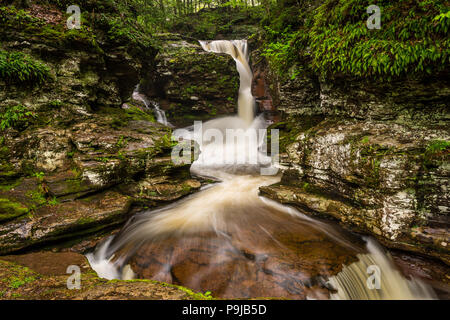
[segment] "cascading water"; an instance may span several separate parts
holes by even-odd
[[[400,273],[395,267],[392,260],[373,239],[368,239],[367,246],[369,253],[358,255],[359,261],[344,267],[342,271],[337,275],[330,278],[329,283],[338,291],[330,296],[332,299],[341,300],[389,300],[436,299],[437,297],[431,288],[420,281],[413,279],[409,280],[402,277]],[[372,273],[379,272],[379,278],[378,289],[375,283],[368,282],[368,269]],[[371,289],[368,290],[370,284]]]
[[[199,41],[202,47],[205,51],[217,53],[225,53],[231,55],[236,62],[237,69],[240,76],[240,84],[238,100],[238,116],[245,121],[248,125],[251,124],[254,119],[254,98],[251,92],[251,87],[253,76],[251,69],[248,62],[248,46],[246,40],[235,40],[231,41],[221,40],[216,41]]]
[[[140,85],[138,84],[135,89],[132,95],[132,97],[134,100],[142,102],[148,110],[153,110],[154,113],[156,117],[157,122],[167,126],[171,126],[171,125],[167,120],[167,119],[166,115],[164,111],[160,109],[159,105],[157,102],[148,100],[146,96],[141,93],[140,94],[139,88],[140,90]],[[151,104],[153,107],[152,109],[150,106]]]
[[[191,166],[191,174],[217,178],[220,182],[193,195],[161,209],[142,212],[132,217],[116,236],[108,239],[87,257],[99,276],[111,279],[147,278],[183,285],[198,291],[210,291],[217,296],[229,298],[245,298],[266,296],[302,299],[375,299],[392,298],[408,299],[434,298],[432,290],[418,280],[406,280],[395,268],[387,255],[375,246],[373,240],[367,241],[367,247],[362,239],[346,232],[336,226],[313,219],[292,208],[274,202],[258,196],[259,187],[276,183],[280,180],[279,176],[260,176],[260,168],[272,167],[271,158],[261,152],[265,135],[260,130],[268,127],[262,116],[254,118],[254,102],[251,92],[252,73],[248,63],[247,41],[200,41],[205,51],[229,54],[235,59],[241,80],[238,105],[238,117],[225,117],[209,121],[203,124],[199,137],[192,128],[177,131],[176,135],[195,140],[200,145],[201,155]],[[238,130],[244,135],[255,130],[256,139],[235,144],[228,141],[224,145],[208,136],[212,129],[219,136],[231,129]],[[366,287],[367,269],[373,263],[381,269],[381,292]],[[225,154],[234,161],[222,161]],[[332,287],[337,293],[329,293]]]

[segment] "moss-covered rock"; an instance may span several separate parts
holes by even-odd
[[[80,200],[51,205],[49,204],[36,208],[33,214],[18,220],[13,220],[0,226],[0,238],[1,246],[0,253],[5,253],[42,243],[63,239],[66,239],[94,232],[122,222],[127,218],[127,214],[131,203],[131,198],[112,192],[108,192],[97,195]]]
[[[153,300],[209,300],[210,296],[195,292],[187,288],[149,280],[115,280],[109,281],[98,277],[90,267],[84,256],[74,253],[61,253],[41,252],[15,256],[2,257],[0,264],[0,299],[17,300],[33,300],[37,299],[52,300],[91,300],[95,299],[112,300],[120,299]],[[78,266],[80,270],[80,288],[71,290],[67,287],[68,279],[72,275],[67,272],[69,266]]]
[[[9,220],[25,214],[30,210],[22,204],[18,202],[15,202],[5,198],[0,198],[0,222],[5,220]]]
[[[9,1],[0,5],[0,218],[2,253],[60,241],[81,239],[87,235],[98,233],[124,222],[131,211],[132,202],[148,208],[167,202],[169,198],[179,198],[198,189],[186,187],[190,179],[188,166],[176,166],[170,161],[171,129],[156,122],[153,113],[132,99],[132,92],[139,82],[152,77],[157,44],[144,27],[132,20],[136,13],[121,1],[81,1],[83,13],[81,29],[68,30],[66,26],[66,8],[73,3],[62,1],[33,1],[32,6],[16,8]],[[160,199],[141,198],[140,184],[161,176],[165,187],[173,190]]]

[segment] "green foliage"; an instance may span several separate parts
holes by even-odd
[[[162,137],[162,138],[156,141],[155,146],[156,144],[156,148],[163,150],[172,148],[178,144],[177,140],[174,138],[173,138],[171,134],[167,134],[163,136]]]
[[[224,5],[224,6],[212,10],[206,9],[177,17],[175,17],[166,24],[166,28],[170,31],[181,33],[186,36],[198,39],[215,39],[218,34],[228,34],[232,33],[232,27],[235,27],[241,24],[245,24],[243,27],[247,29],[249,25],[258,25],[262,13],[259,7],[231,6]]]
[[[16,28],[23,28],[31,24],[37,24],[44,25],[44,22],[41,20],[33,17],[29,15],[26,11],[22,9],[18,9],[13,6],[9,6],[7,7],[0,7],[0,25],[5,27]]]
[[[12,52],[0,51],[0,79],[1,79],[9,83],[20,84],[40,84],[47,80],[51,79],[50,69],[42,63],[35,60],[20,52]]]
[[[444,161],[448,161],[450,153],[450,141],[442,140],[435,140],[430,142],[426,149],[424,153],[424,163],[426,167],[432,167]]]
[[[59,201],[55,196],[49,200],[48,201],[48,205],[53,206],[59,204]]]
[[[14,128],[19,129],[27,125],[31,119],[35,117],[35,114],[32,112],[27,110],[25,106],[21,105],[17,105],[11,107],[5,108],[7,109],[0,113],[0,131],[3,131],[9,128]]]
[[[57,108],[61,107],[64,104],[59,100],[54,100],[56,101],[52,101],[48,104],[50,107]]]
[[[10,286],[12,289],[16,289],[26,284],[26,283],[34,281],[36,279],[34,276],[30,276],[30,277],[21,278],[17,277],[11,277],[10,280]]]
[[[32,175],[37,178],[41,181],[43,181],[44,175],[45,175],[44,172],[37,172]]]
[[[118,16],[114,16],[102,14],[101,13],[97,21],[97,22],[101,24],[104,29],[107,30],[107,37],[110,42],[120,45],[150,47],[156,44],[154,42],[152,39],[139,24],[136,23],[135,19],[131,18],[123,18]]]
[[[265,54],[277,70],[284,70],[294,62],[306,62],[310,69],[325,75],[342,75],[375,78],[386,80],[401,76],[421,75],[425,73],[430,74],[446,70],[450,61],[450,42],[448,35],[450,20],[449,8],[443,0],[414,1],[410,0],[386,1],[379,1],[375,4],[381,8],[381,29],[368,30],[366,23],[369,16],[366,11],[367,7],[373,3],[369,0],[325,0],[323,4],[314,10],[302,12],[297,18],[297,26],[291,31],[277,29],[272,25],[275,31],[268,29],[267,34],[268,43],[266,47]],[[291,9],[281,7],[282,12]],[[277,19],[278,29],[282,25]]]
[[[297,36],[297,32],[292,32],[289,27],[288,27],[281,32],[278,32],[272,29],[268,25],[264,28],[269,35],[270,33],[270,37],[277,39],[273,42],[269,42],[263,52],[262,56],[266,57],[270,65],[280,74],[289,69],[293,65],[295,64],[297,56],[295,51],[291,49],[293,45],[296,40]]]
[[[119,138],[118,143],[117,141],[116,145],[118,148],[122,148],[126,146],[128,142],[128,140],[123,137],[125,136],[121,135]]]
[[[432,142],[431,142],[427,148],[426,151],[426,153],[431,154],[437,154],[445,151],[448,149],[450,149],[450,143],[449,141],[441,140],[436,140]]]

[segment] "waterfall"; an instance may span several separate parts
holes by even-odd
[[[141,212],[132,217],[117,235],[111,237],[98,246],[95,252],[86,255],[92,267],[100,277],[130,279],[139,275],[139,271],[132,270],[133,256],[148,258],[150,262],[145,264],[151,273],[148,277],[158,281],[172,282],[189,287],[197,291],[215,290],[208,286],[215,286],[223,297],[243,298],[246,291],[256,288],[256,293],[247,293],[251,297],[272,296],[319,299],[435,299],[432,289],[418,280],[404,278],[395,267],[390,257],[377,246],[375,240],[367,239],[366,246],[352,242],[349,235],[332,225],[314,219],[293,208],[279,204],[259,196],[259,187],[271,185],[280,181],[280,176],[265,176],[260,174],[260,167],[272,166],[271,158],[260,152],[267,125],[262,115],[254,118],[254,100],[251,93],[252,73],[249,66],[247,42],[243,40],[200,42],[203,49],[210,52],[230,54],[235,60],[240,76],[238,116],[223,117],[203,123],[198,137],[194,126],[177,130],[173,135],[196,141],[200,145],[201,155],[191,166],[191,172],[195,175],[214,178],[220,182],[165,207]],[[324,292],[321,288],[309,288],[302,279],[317,273],[329,274],[327,287],[337,289],[335,293]],[[231,130],[238,130],[242,136],[253,136],[253,140],[243,140],[236,144],[226,141],[225,145],[216,139]],[[344,266],[339,273],[332,271],[327,256],[352,258],[345,261],[357,261]],[[197,266],[183,273],[184,278],[172,278],[171,270],[192,260]],[[368,270],[380,270],[379,289],[372,289],[368,283]],[[226,266],[233,271],[226,276],[226,284],[221,286],[214,277],[227,271],[222,268]],[[138,86],[132,97],[149,105],[145,97],[138,93]],[[309,246],[320,243],[322,251],[316,256]],[[244,155],[245,161],[224,161],[224,154],[235,160]],[[256,154],[256,162],[246,161]],[[161,116],[162,121],[168,122]]]
[[[132,95],[132,97],[134,100],[142,102],[148,110],[153,110],[154,113],[156,117],[157,122],[167,126],[171,126],[172,125],[168,122],[164,111],[160,109],[160,107],[158,103],[154,101],[148,100],[146,96],[143,94],[139,92],[140,86],[138,83]],[[152,107],[149,106],[152,105]]]
[[[249,57],[248,54],[248,49],[247,40],[235,40],[231,41],[223,40],[219,40],[215,41],[199,41],[203,49],[208,52],[221,53],[225,53],[233,57],[236,62],[237,69],[240,76],[240,84],[238,102],[238,116],[242,119],[249,125],[251,124],[254,118],[254,98],[251,92],[251,87],[253,76],[251,69],[248,62]]]

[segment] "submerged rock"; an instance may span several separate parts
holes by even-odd
[[[328,299],[329,295],[326,279],[340,271],[343,265],[356,261],[356,253],[364,251],[363,246],[357,238],[347,234],[342,234],[342,243],[334,242],[333,233],[327,234],[315,224],[299,217],[265,207],[250,207],[235,211],[230,211],[225,218],[226,228],[218,222],[216,232],[205,232],[197,231],[186,234],[168,234],[149,240],[133,254],[129,262],[137,278],[153,279],[185,286],[202,292],[211,291],[214,296],[225,298],[247,298],[264,297],[302,299],[310,298],[321,299]]]

